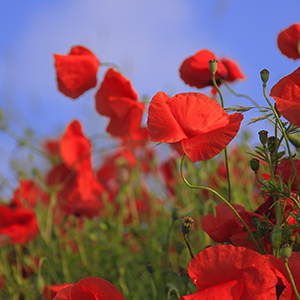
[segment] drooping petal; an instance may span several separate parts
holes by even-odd
[[[277,39],[277,44],[280,51],[286,56],[295,60],[300,58],[300,24],[298,23],[297,23],[290,26],[279,33]]]
[[[220,60],[225,66],[228,72],[228,73],[225,79],[226,82],[231,82],[235,81],[239,79],[245,79],[245,75],[244,74],[238,65],[235,61],[231,59],[224,58]]]
[[[58,89],[64,94],[72,99],[76,99],[86,91],[96,86],[97,82],[96,75],[100,64],[97,58],[91,51],[84,47],[80,46],[73,47],[68,55],[64,55],[54,54],[55,66],[56,70],[57,78]]]
[[[283,78],[277,83],[272,87],[271,91],[270,96],[273,97],[276,102],[276,106],[279,112],[290,122],[300,128],[300,71],[300,67],[289,75]]]

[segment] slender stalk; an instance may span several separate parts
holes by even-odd
[[[293,287],[293,289],[295,293],[298,300],[300,300],[300,297],[295,284],[294,280],[288,265],[288,260],[286,257],[284,260],[284,264],[289,276],[291,283]]]
[[[191,247],[187,238],[187,234],[183,234],[184,239],[189,251],[189,252],[192,260],[194,258],[193,251],[192,253]]]
[[[224,150],[224,156],[226,168],[227,175],[228,189],[228,201],[230,204],[231,200],[231,189],[230,176],[228,160],[227,147],[225,147]],[[220,89],[219,89],[215,79],[215,73],[212,73],[212,79],[214,86],[218,92],[220,99],[222,108],[224,109],[224,104],[223,97],[221,93]]]
[[[291,151],[289,145],[289,141],[286,134],[284,127],[277,113],[277,112],[269,100],[266,93],[266,85],[264,82],[263,87],[263,93],[265,98],[273,112],[274,115],[280,127],[286,143],[289,155],[289,160],[290,158],[291,163],[297,186],[298,195],[300,196],[300,188],[297,176],[297,174],[293,160]]]
[[[183,167],[185,155],[184,153],[183,156],[181,160],[180,170],[183,182],[190,188],[193,189],[200,189],[207,190],[213,193],[214,194],[221,200],[226,204],[229,206],[229,207],[234,213],[242,223],[248,232],[256,247],[260,254],[261,253],[262,255],[262,252],[255,239],[252,233],[246,224],[238,213],[230,203],[223,197],[217,192],[215,190],[208,187],[200,186],[195,186],[190,184],[184,176],[183,171]]]

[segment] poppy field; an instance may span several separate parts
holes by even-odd
[[[266,105],[261,106],[249,96],[233,94],[245,98],[245,106],[227,107],[223,91],[233,91],[230,85],[246,78],[238,63],[231,58],[218,59],[209,49],[202,49],[179,62],[179,76],[188,87],[197,88],[198,92],[185,92],[170,96],[161,90],[149,98],[139,96],[129,80],[115,63],[102,63],[92,50],[82,45],[73,45],[68,54],[53,54],[58,93],[64,94],[68,101],[78,100],[87,90],[94,90],[94,106],[97,113],[108,121],[105,141],[102,135],[88,136],[80,119],[73,119],[56,138],[46,138],[38,144],[32,143],[30,135],[20,136],[11,130],[4,110],[0,109],[0,133],[8,135],[21,147],[28,148],[32,155],[42,157],[45,164],[29,173],[15,166],[19,180],[17,187],[13,187],[1,177],[1,189],[10,189],[12,197],[0,203],[0,299],[24,300],[58,300],[101,299],[154,300],[158,299],[203,300],[208,299],[275,300],[300,299],[300,197],[300,67],[281,79],[273,86],[268,86],[269,70],[260,71],[262,96]],[[283,55],[296,61],[300,59],[300,24],[293,24],[278,33],[277,46]],[[272,133],[261,128],[256,134],[256,145],[248,144],[249,134],[240,130],[244,114],[250,110],[258,113],[251,123],[267,120],[273,127]],[[99,68],[107,69],[101,81],[97,76]],[[205,87],[212,87],[208,95],[201,92]]]

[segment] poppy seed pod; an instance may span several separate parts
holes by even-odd
[[[216,73],[218,66],[218,61],[214,59],[210,60],[209,61],[209,66],[210,70],[213,75]]]
[[[288,244],[290,243],[286,243],[282,245],[282,256],[284,259],[288,259],[291,256],[292,252],[292,245]]]
[[[257,227],[257,232],[260,237],[263,237],[267,235],[270,229],[270,225],[268,221],[264,220],[262,220],[258,222]]]
[[[270,73],[267,69],[263,69],[260,73],[261,77],[261,81],[262,80],[264,84],[268,81],[269,77],[269,73]]]
[[[257,134],[259,134],[260,142],[261,142],[263,146],[267,146],[266,145],[268,141],[268,131],[264,130],[262,130]]]
[[[180,229],[183,234],[187,234],[191,231],[193,227],[194,221],[191,217],[187,216],[186,216],[182,218],[180,225]]]

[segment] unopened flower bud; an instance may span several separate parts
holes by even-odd
[[[271,239],[273,248],[279,248],[280,245],[282,240],[282,234],[280,226],[278,226],[276,225],[273,230],[272,232]]]
[[[263,237],[267,235],[270,229],[270,225],[268,221],[264,220],[262,220],[258,222],[257,229],[257,233],[259,237]]]
[[[187,216],[186,216],[182,218],[180,225],[180,229],[183,234],[187,234],[191,231],[193,227],[194,221],[191,217]]]
[[[256,173],[259,169],[260,165],[259,160],[255,158],[254,158],[250,160],[250,166],[252,170]]]
[[[291,256],[292,252],[292,245],[288,244],[290,243],[286,243],[282,245],[282,256],[284,259],[288,259]]]
[[[267,142],[269,152],[272,154],[274,154],[276,146],[276,140],[275,136],[272,136],[268,138],[268,144]],[[277,137],[277,144],[279,143],[279,139]]]
[[[254,214],[251,218],[251,222],[257,229],[257,226],[259,222],[259,217],[255,215]]]
[[[189,284],[190,280],[190,278],[188,274],[189,273],[181,273],[180,276],[182,280],[182,281],[185,286]]]
[[[294,134],[288,134],[287,136],[289,140],[295,147],[300,148],[300,137]]]
[[[261,77],[261,81],[262,80],[264,84],[268,81],[269,77],[269,73],[270,73],[267,69],[263,69],[260,73]]]
[[[259,134],[260,142],[261,142],[263,146],[267,146],[266,145],[268,141],[268,131],[264,130],[262,130],[257,134]]]
[[[175,206],[172,210],[172,214],[171,215],[173,222],[177,220],[179,218],[178,214],[178,210]]]
[[[217,70],[218,65],[218,61],[214,59],[212,60],[210,60],[209,63],[209,67],[212,74],[215,74]]]
[[[152,274],[153,274],[155,270],[154,265],[152,262],[147,262],[146,267],[149,273]]]

